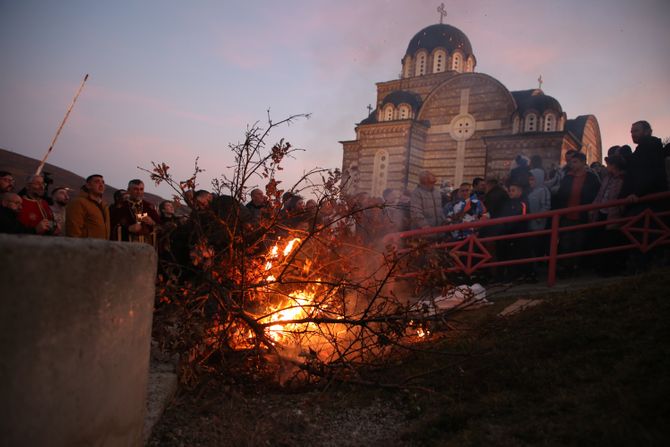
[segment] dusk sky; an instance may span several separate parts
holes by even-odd
[[[112,186],[123,187],[130,178],[144,178],[149,191],[169,196],[167,188],[155,188],[138,166],[149,167],[152,160],[168,163],[180,179],[188,176],[197,155],[204,170],[200,186],[208,190],[210,178],[220,175],[232,161],[227,145],[243,138],[246,124],[265,120],[268,107],[274,120],[298,113],[311,113],[313,117],[274,131],[269,144],[282,137],[307,151],[286,166],[285,185],[311,167],[341,167],[341,140],[354,139],[354,124],[367,116],[367,105],[375,102],[376,82],[397,79],[408,42],[422,28],[439,22],[436,0],[245,1],[62,1],[0,0],[0,52],[4,64],[0,81],[0,147],[38,159],[43,156],[83,76],[91,75],[49,161],[84,176],[100,172]],[[476,71],[492,75],[511,90],[534,88],[541,73],[544,93],[557,98],[569,118],[592,113],[599,119],[604,151],[613,144],[630,144],[629,125],[640,118],[650,121],[657,137],[670,137],[670,1],[664,0],[463,0],[446,2],[446,22],[462,30],[470,39],[477,61]]]

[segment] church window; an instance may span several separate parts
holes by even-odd
[[[387,104],[384,108],[384,112],[383,119],[385,121],[389,121],[393,120],[394,108],[395,107],[391,104]]]
[[[459,53],[454,53],[453,57],[452,58],[452,69],[460,73],[462,70],[462,61],[461,54]]]
[[[386,189],[388,172],[388,161],[389,155],[388,151],[382,149],[376,152],[373,166],[372,189],[372,196],[376,197],[380,197],[385,189]]]
[[[426,73],[426,52],[422,52],[417,55],[416,64],[415,75],[419,76],[427,74]]]
[[[546,114],[544,118],[544,131],[547,132],[552,132],[556,130],[556,122],[555,118],[553,114]]]
[[[533,113],[528,113],[525,118],[525,126],[524,131],[527,132],[535,132],[537,129],[537,116]]]
[[[433,73],[439,73],[445,71],[446,59],[446,51],[439,49],[434,52],[433,58]]]
[[[401,104],[398,109],[399,111],[398,115],[400,120],[409,119],[410,117],[410,106],[406,104]]]
[[[403,68],[403,77],[406,78],[411,77],[412,60],[411,56],[407,55],[405,58]]]

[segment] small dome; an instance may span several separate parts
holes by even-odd
[[[426,49],[429,53],[434,49],[440,47],[444,48],[450,53],[457,49],[461,50],[467,57],[473,54],[470,42],[466,35],[458,29],[452,26],[445,24],[436,24],[427,27],[420,31],[411,39],[405,55],[413,55],[420,49]]]
[[[533,110],[542,115],[545,111],[550,110],[557,112],[559,114],[563,113],[560,103],[553,97],[545,95],[541,89],[530,89],[532,90],[515,91],[511,92],[517,105],[517,110],[520,115],[524,115],[528,111]]]
[[[415,112],[418,111],[421,106],[422,101],[420,96],[418,94],[407,91],[395,91],[385,96],[380,106],[382,109],[385,104],[391,103],[396,107],[403,103],[410,105]]]

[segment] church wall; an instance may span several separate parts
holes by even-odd
[[[381,187],[382,190],[389,187],[400,187],[404,185],[405,170],[407,155],[406,149],[412,120],[405,120],[401,122],[385,123],[359,127],[360,141],[358,160],[358,165],[361,178],[357,188],[358,192],[373,193],[373,182],[379,180],[373,178],[375,167],[375,155],[382,150],[388,152],[388,166],[384,173],[386,181]]]
[[[418,183],[418,177],[420,172],[425,169],[425,145],[427,134],[427,128],[423,125],[418,123],[413,126],[411,138],[408,143],[411,144],[411,149],[409,159],[409,165],[407,183],[407,189],[412,190]],[[406,187],[405,186],[404,174],[402,188]]]
[[[431,170],[441,179],[445,179],[456,185],[464,181],[470,182],[474,177],[484,176],[486,169],[486,145],[483,139],[485,137],[511,133],[511,116],[514,110],[514,104],[507,90],[488,76],[467,74],[456,77],[440,87],[430,96],[420,114],[420,119],[430,122],[430,126],[425,149],[426,168]],[[459,142],[452,134],[455,118],[464,114],[470,114],[474,119],[475,130],[471,137]],[[456,169],[459,159],[459,145],[462,152],[461,168]]]
[[[517,155],[522,154],[529,158],[535,155],[541,156],[543,161],[543,168],[548,169],[559,166],[564,146],[571,141],[574,146],[574,140],[564,132],[523,134],[500,137],[493,137],[485,139],[487,149],[486,164],[486,177],[502,179],[508,175],[513,161]]]

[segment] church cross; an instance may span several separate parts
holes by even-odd
[[[443,24],[443,18],[447,16],[447,14],[444,3],[440,3],[442,4],[437,8],[437,11],[440,15],[440,24]]]
[[[373,109],[374,108],[370,105],[372,104],[368,104],[367,108],[368,110],[368,115],[370,115]]]
[[[543,80],[542,75],[540,75],[537,80],[539,84],[539,87],[537,88],[541,89],[542,88]]]

